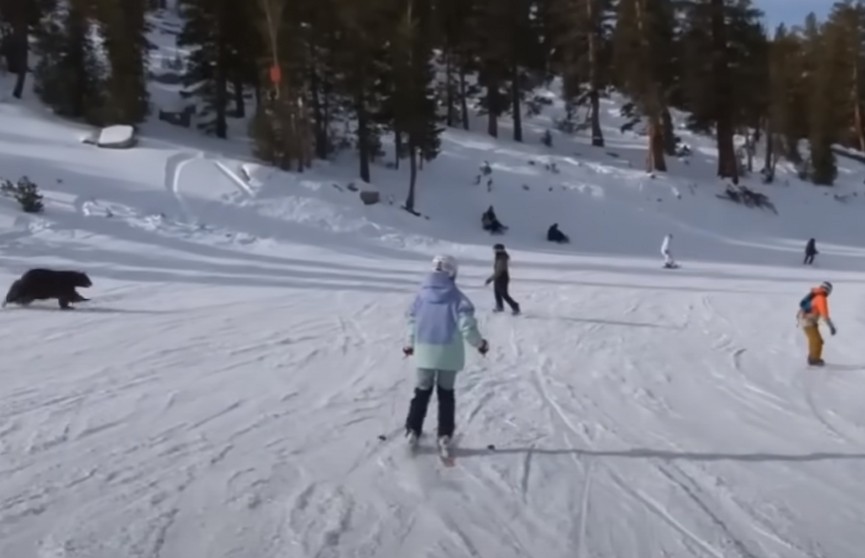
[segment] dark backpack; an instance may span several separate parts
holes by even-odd
[[[814,296],[814,292],[809,292],[800,302],[800,307],[801,311],[807,314],[812,313],[812,301]]]

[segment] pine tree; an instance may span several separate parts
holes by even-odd
[[[588,101],[590,112],[592,146],[604,147],[604,139],[600,123],[600,98],[602,89],[610,83],[611,77],[606,69],[610,67],[613,8],[611,0],[553,0],[551,9],[554,23],[553,32],[553,43],[559,52],[559,68],[562,74],[566,101],[577,106]],[[627,0],[619,4],[627,4]]]
[[[865,55],[865,5],[848,1],[841,3],[836,3],[822,31],[823,35],[830,35],[835,38],[838,58],[832,61],[840,75],[834,79],[840,97],[846,95],[846,104],[839,98],[839,102],[846,106],[846,110],[839,110],[842,121],[838,122],[839,140],[849,146],[865,151],[865,117],[863,117],[863,101],[865,101],[865,72],[863,66]]]
[[[99,28],[108,62],[109,70],[105,81],[106,95],[105,118],[107,122],[121,124],[134,124],[142,122],[149,113],[149,95],[147,87],[148,63],[150,44],[147,38],[148,26],[146,16],[148,5],[147,0],[125,0],[121,3],[111,0],[95,0],[97,4],[96,16],[100,23]]]
[[[432,160],[437,156],[440,144],[435,87],[435,69],[432,62],[431,17],[427,2],[416,2],[412,0],[404,0],[401,7],[404,12],[398,24],[394,45],[391,51],[393,55],[394,96],[389,103],[393,106],[394,127],[397,132],[405,135],[410,166],[410,182],[405,208],[414,213],[416,184],[419,157],[423,160]]]
[[[53,12],[57,5],[56,0],[0,0],[0,21],[6,22],[11,33],[4,36],[0,49],[0,53],[6,60],[7,71],[18,75],[13,91],[13,96],[18,99],[22,98],[29,66],[29,34],[39,23],[42,17]]]
[[[615,63],[617,80],[624,92],[631,96],[640,113],[646,118],[649,144],[647,158],[647,171],[666,171],[664,140],[664,115],[668,113],[668,98],[673,86],[667,53],[671,51],[672,33],[670,29],[672,21],[672,7],[667,0],[621,0],[618,7],[618,18],[614,41]]]
[[[301,41],[307,50],[305,74],[309,89],[309,105],[312,116],[312,124],[315,141],[315,155],[321,159],[326,159],[335,149],[331,128],[337,117],[341,115],[337,87],[336,51],[339,38],[339,27],[333,24],[332,17],[334,6],[330,0],[317,0],[316,2],[304,3],[303,24],[301,28]]]
[[[93,38],[92,6],[83,0],[71,0],[65,7],[56,9],[46,18],[36,34],[36,50],[40,60],[34,70],[34,91],[41,100],[48,105],[59,115],[72,118],[83,118],[92,123],[100,125],[103,121],[103,108],[105,100],[102,90],[105,70],[100,61]]]
[[[749,99],[742,90],[747,88],[761,57],[765,59],[759,23],[762,13],[753,7],[751,0],[684,0],[686,28],[683,47],[686,53],[684,79],[686,107],[691,113],[690,124],[695,130],[709,131],[714,128],[718,149],[718,176],[738,182],[739,168],[734,147],[734,135]],[[756,52],[752,60],[747,57],[755,49],[763,49]],[[760,68],[765,73],[765,65]]]
[[[477,93],[477,86],[469,81],[469,77],[476,69],[475,44],[472,39],[471,19],[477,8],[477,0],[436,0],[433,6],[433,12],[436,19],[441,57],[439,61],[444,70],[444,77],[442,84],[446,124],[450,127],[458,124],[467,131],[470,127],[468,103]]]
[[[470,17],[473,41],[478,63],[478,84],[485,90],[480,104],[487,116],[487,133],[493,137],[498,137],[499,130],[498,119],[508,108],[507,94],[503,93],[509,71],[509,53],[508,42],[511,38],[511,28],[508,8],[511,0],[476,0],[474,13]]]
[[[381,122],[389,118],[383,118],[385,96],[392,88],[392,72],[387,63],[388,48],[387,39],[393,36],[393,0],[370,0],[361,5],[353,0],[337,0],[335,9],[340,32],[334,63],[339,77],[338,89],[345,100],[347,111],[353,114],[355,121],[361,180],[367,182],[371,180],[370,164],[380,153]]]
[[[311,165],[313,140],[306,101],[309,97],[305,71],[308,66],[306,58],[308,51],[303,42],[304,17],[306,2],[302,0],[286,3],[281,0],[257,0],[257,27],[261,36],[265,53],[262,58],[260,83],[268,83],[267,89],[256,109],[256,113],[250,123],[250,133],[254,141],[255,153],[263,159],[284,169],[293,168],[300,173]]]
[[[837,87],[837,83],[843,83],[850,69],[844,56],[846,41],[840,27],[831,25],[819,26],[815,18],[810,17],[806,25],[806,51],[808,71],[807,84],[809,95],[808,105],[809,125],[809,142],[811,154],[811,167],[810,178],[814,184],[828,186],[833,184],[837,174],[837,168],[832,146],[841,136],[841,132],[849,104],[849,91]]]
[[[180,0],[181,13],[185,21],[184,27],[178,39],[178,46],[191,47],[188,62],[188,71],[184,79],[188,92],[201,98],[205,104],[201,114],[204,118],[213,117],[201,124],[202,128],[220,138],[227,138],[228,127],[229,83],[234,86],[235,94],[242,98],[234,101],[240,114],[242,105],[243,83],[250,80],[250,69],[254,70],[254,63],[251,59],[255,52],[244,44],[251,42],[248,26],[244,24],[250,21],[252,14],[247,12],[250,5],[229,0]]]
[[[469,17],[472,41],[478,64],[478,81],[485,91],[480,103],[487,116],[487,133],[498,138],[498,118],[509,110],[513,118],[513,140],[522,142],[522,103],[527,93],[536,87],[543,77],[545,55],[541,51],[543,41],[540,32],[542,21],[540,17],[541,9],[539,2],[532,0],[476,0],[473,14]]]
[[[774,180],[776,161],[783,156],[795,164],[801,163],[801,156],[798,149],[798,141],[807,135],[808,130],[807,125],[801,115],[806,113],[806,90],[802,43],[800,37],[794,33],[790,33],[784,25],[780,25],[776,30],[768,51],[768,81],[766,123],[766,148],[763,172],[764,178],[768,183]]]

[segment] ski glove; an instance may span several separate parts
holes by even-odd
[[[833,336],[835,336],[837,331],[834,325],[830,322],[829,326],[830,334]]]
[[[486,355],[489,350],[489,345],[487,341],[483,339],[480,345],[477,350],[478,350],[481,355]]]
[[[404,354],[405,357],[408,357],[413,355],[413,348],[411,347],[404,347],[402,350]]]

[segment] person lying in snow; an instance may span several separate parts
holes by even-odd
[[[490,348],[478,329],[474,314],[474,306],[455,284],[458,266],[453,256],[439,255],[433,259],[433,270],[425,279],[408,313],[409,331],[408,341],[403,350],[405,356],[414,356],[417,369],[414,393],[406,420],[405,428],[411,444],[416,445],[421,433],[433,388],[436,387],[438,404],[438,441],[440,447],[447,446],[452,438],[455,430],[455,382],[458,371],[463,369],[465,362],[464,342],[474,347],[484,356]]]
[[[558,229],[558,224],[554,223],[548,230],[547,236],[547,240],[551,242],[562,243],[569,243],[569,238],[563,233]]]

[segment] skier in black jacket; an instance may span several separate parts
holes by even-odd
[[[806,245],[805,254],[804,265],[813,265],[814,261],[814,257],[818,254],[816,247],[816,242],[814,238],[810,238]]]
[[[503,244],[496,244],[494,247],[495,256],[494,265],[494,272],[486,281],[486,285],[494,283],[494,292],[496,303],[495,312],[499,312],[504,311],[503,302],[507,302],[511,309],[513,314],[516,315],[520,313],[520,305],[510,297],[508,290],[510,277],[508,268],[509,256]]]

